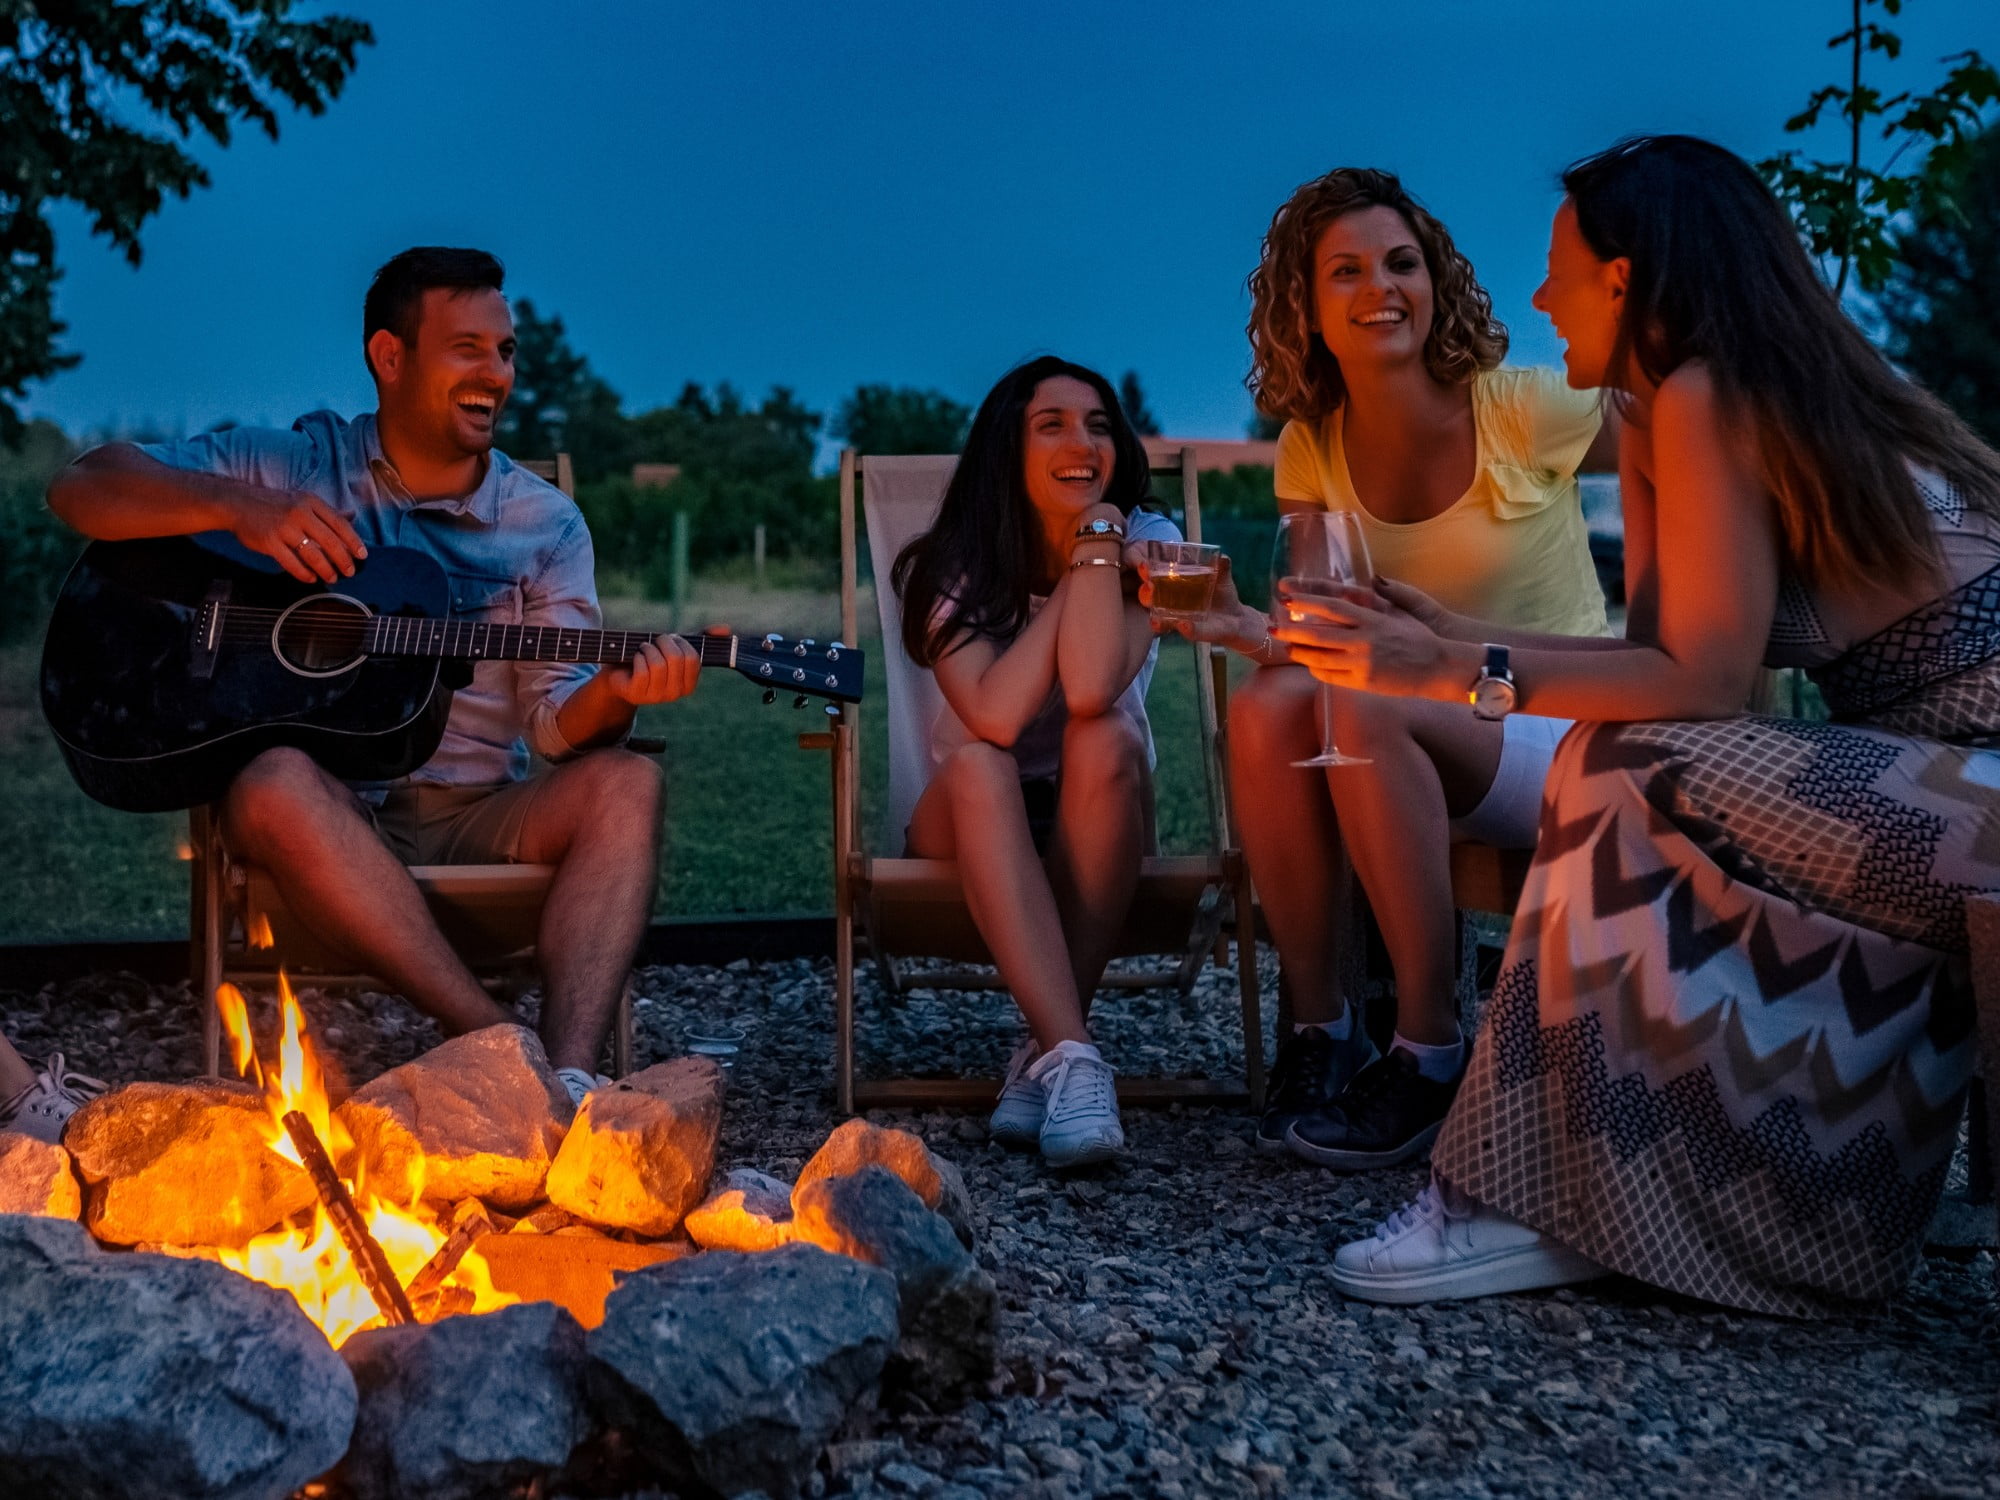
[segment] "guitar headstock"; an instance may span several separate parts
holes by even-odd
[[[823,698],[832,704],[859,703],[864,692],[865,658],[863,651],[836,641],[823,646],[811,639],[789,640],[774,633],[761,637],[738,637],[733,665],[740,674],[766,688],[766,701],[771,701],[779,691],[796,694],[801,704],[806,696]]]

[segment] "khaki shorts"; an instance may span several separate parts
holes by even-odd
[[[519,849],[528,811],[545,789],[545,778],[530,778],[520,782],[464,787],[409,782],[391,789],[381,807],[366,809],[376,830],[394,854],[406,865],[512,863],[521,861]]]

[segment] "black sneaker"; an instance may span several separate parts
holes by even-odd
[[[1287,1132],[1294,1121],[1327,1107],[1365,1066],[1376,1059],[1377,1052],[1355,1017],[1348,1039],[1336,1039],[1316,1025],[1281,1038],[1267,1087],[1266,1107],[1256,1131],[1255,1146],[1261,1152],[1280,1154],[1288,1152]]]
[[[1362,1069],[1335,1102],[1294,1122],[1285,1139],[1290,1150],[1307,1161],[1342,1170],[1361,1170],[1396,1166],[1428,1152],[1460,1087],[1463,1075],[1442,1083],[1423,1077],[1412,1054],[1394,1048],[1385,1056]]]

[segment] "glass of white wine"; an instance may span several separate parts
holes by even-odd
[[[1341,585],[1372,587],[1374,577],[1365,538],[1357,515],[1343,510],[1290,511],[1281,516],[1275,541],[1271,569],[1273,618],[1279,623],[1298,623],[1306,618],[1303,611],[1287,608],[1285,598],[1336,597]],[[1316,692],[1321,748],[1319,755],[1292,764],[1301,768],[1370,764],[1370,758],[1345,755],[1336,747],[1333,723],[1332,688],[1322,683]]]

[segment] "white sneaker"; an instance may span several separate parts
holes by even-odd
[[[563,1085],[574,1105],[580,1107],[586,1095],[596,1089],[608,1086],[612,1082],[606,1075],[596,1075],[584,1069],[569,1067],[556,1070],[556,1076]]]
[[[1090,1045],[1065,1040],[1030,1066],[1027,1075],[1046,1089],[1046,1114],[1038,1135],[1043,1159],[1055,1167],[1070,1167],[1106,1161],[1124,1149],[1125,1141],[1117,1105],[1113,1072]]]
[[[1455,1209],[1434,1180],[1411,1202],[1389,1216],[1368,1239],[1341,1246],[1335,1253],[1332,1281],[1345,1296],[1378,1303],[1411,1304],[1554,1287],[1593,1279],[1610,1274],[1601,1266],[1520,1221],[1461,1197]]]
[[[0,1129],[28,1135],[50,1143],[60,1143],[68,1119],[85,1103],[105,1093],[109,1086],[105,1081],[68,1070],[62,1053],[50,1053],[34,1082],[0,1107]]]
[[[993,1140],[1009,1148],[1028,1149],[1038,1144],[1046,1113],[1047,1092],[1042,1082],[1028,1075],[1030,1067],[1041,1056],[1037,1045],[1031,1037],[1019,1045],[1011,1056],[997,1105],[988,1121],[989,1135]]]

